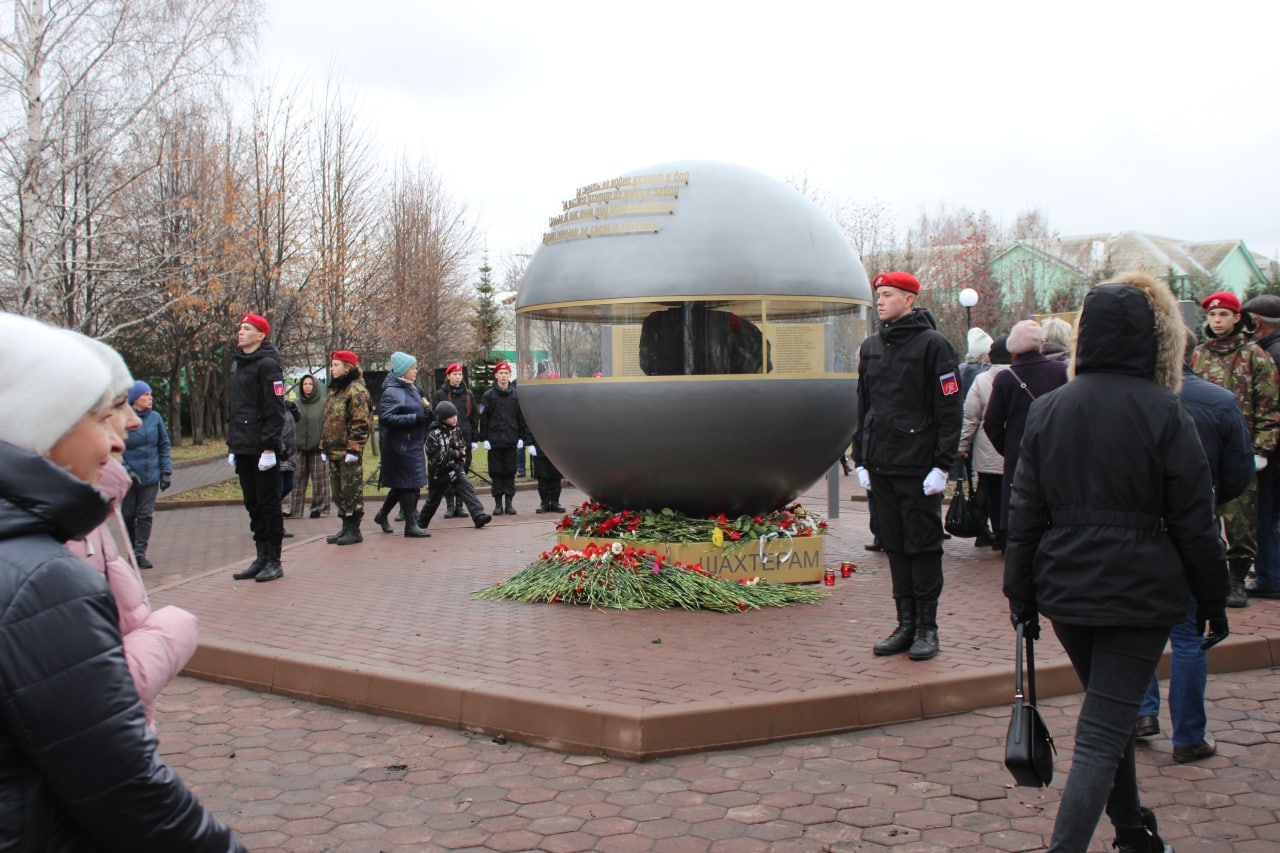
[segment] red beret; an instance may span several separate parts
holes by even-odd
[[[1229,292],[1216,292],[1206,297],[1201,303],[1201,306],[1206,312],[1215,308],[1222,308],[1227,309],[1237,314],[1241,312],[1241,304],[1238,297],[1234,294]]]
[[[891,286],[918,295],[920,290],[920,282],[915,276],[906,272],[897,271],[878,274],[873,283],[873,289],[883,286]]]
[[[333,351],[331,358],[334,360],[344,361],[354,366],[358,366],[358,358],[356,354],[350,351],[341,350],[337,351]]]
[[[445,368],[446,375],[451,374],[457,372],[463,372],[463,365],[460,363],[451,363]]]
[[[509,362],[503,361],[497,364],[494,369],[495,373],[502,370],[506,370],[508,372],[512,372],[512,368]]]
[[[250,313],[242,315],[241,324],[247,323],[253,326],[257,329],[265,336],[270,334],[270,324],[263,316]]]

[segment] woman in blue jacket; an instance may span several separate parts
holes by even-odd
[[[169,489],[173,467],[170,454],[170,440],[162,418],[153,408],[152,388],[145,382],[138,379],[128,393],[128,401],[141,421],[141,425],[129,433],[123,456],[123,463],[133,482],[120,507],[132,544],[138,566],[144,569],[153,567],[146,554],[153,525],[154,510],[158,492]]]
[[[403,352],[395,352],[391,357],[391,371],[384,381],[379,404],[379,424],[383,432],[380,482],[390,491],[374,520],[386,534],[393,532],[387,518],[392,508],[399,504],[405,520],[405,537],[424,538],[432,535],[418,525],[416,506],[422,487],[426,484],[425,439],[430,418],[415,382],[418,374],[417,359]]]

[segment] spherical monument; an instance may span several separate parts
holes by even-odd
[[[815,204],[778,180],[739,166],[693,161],[657,165],[579,188],[553,219],[525,273],[516,302],[520,403],[539,446],[570,480],[596,500],[618,509],[670,508],[694,515],[760,513],[785,505],[824,474],[848,445],[854,424],[857,350],[867,332],[872,293],[865,273],[849,242]]]

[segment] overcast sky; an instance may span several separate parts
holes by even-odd
[[[427,159],[475,215],[494,258],[537,248],[548,221],[577,187],[652,164],[690,158],[734,162],[783,179],[801,176],[833,203],[887,204],[903,223],[940,206],[984,209],[1007,225],[1023,210],[1040,209],[1060,235],[1137,230],[1190,240],[1244,239],[1255,253],[1280,254],[1280,111],[1280,3],[1223,0],[1212,3],[1083,0],[1053,4],[1018,2],[735,2],[510,2],[506,0],[266,0],[269,18],[259,59],[261,76],[322,86],[332,67],[387,159]]]

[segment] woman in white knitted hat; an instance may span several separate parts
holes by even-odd
[[[86,851],[113,848],[223,852],[245,850],[226,826],[211,815],[160,758],[126,662],[114,599],[103,575],[62,545],[99,527],[109,512],[109,500],[94,486],[124,442],[115,426],[111,371],[92,348],[59,330],[26,318],[0,312],[0,360],[8,374],[0,392],[0,849]]]

